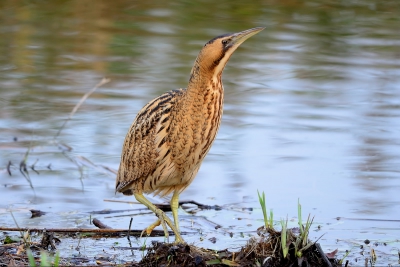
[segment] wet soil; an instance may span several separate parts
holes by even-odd
[[[318,243],[312,243],[308,248],[303,251],[301,256],[295,254],[294,244],[299,236],[295,234],[296,229],[290,230],[288,238],[289,250],[286,258],[282,255],[281,232],[270,229],[266,230],[262,227],[257,230],[258,235],[249,239],[246,245],[242,247],[239,251],[230,251],[227,249],[218,251],[194,246],[189,244],[174,244],[153,241],[147,253],[140,262],[130,262],[118,263],[106,258],[97,258],[95,262],[97,266],[113,265],[124,266],[194,266],[242,266],[247,267],[257,266],[280,267],[332,267],[341,266],[332,254],[325,254],[322,250]],[[27,243],[25,241],[7,244],[0,246],[0,266],[29,266],[29,259],[27,253],[27,244],[34,257],[37,264],[41,264],[43,251],[49,251],[54,255],[57,243],[61,241],[55,237],[51,231],[43,233],[41,242],[33,243]],[[90,261],[84,257],[77,257],[73,258],[63,258],[59,259],[59,266],[86,266],[90,265]]]
[[[194,266],[214,266],[218,267],[227,266],[237,266],[250,267],[257,266],[280,267],[330,267],[341,266],[335,258],[328,259],[317,242],[303,252],[302,257],[296,257],[293,245],[289,246],[289,254],[284,258],[281,247],[281,234],[279,231],[269,230],[267,236],[252,237],[240,251],[232,252],[225,249],[218,251],[201,248],[187,244],[169,244],[157,242],[153,242],[151,248],[143,259],[138,263],[132,266]],[[297,236],[291,233],[290,242],[294,242]]]

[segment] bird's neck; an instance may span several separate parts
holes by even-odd
[[[218,70],[214,69],[211,70],[203,67],[200,64],[197,59],[192,69],[189,81],[187,88],[187,94],[193,97],[200,96],[204,96],[205,94],[214,93],[212,94],[218,93],[223,94],[223,87],[221,78],[223,69]]]
[[[223,98],[223,87],[221,78],[221,74],[217,75],[199,76],[191,79],[188,85],[186,93],[189,101],[197,105],[208,105],[209,102],[217,101],[217,98]]]

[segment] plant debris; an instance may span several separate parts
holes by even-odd
[[[301,256],[295,255],[294,244],[297,238],[296,229],[290,229],[288,232],[288,241],[289,247],[288,254],[284,258],[281,246],[281,232],[273,229],[267,229],[260,227],[257,232],[258,236],[255,236],[249,239],[246,245],[242,247],[239,251],[233,252],[226,249],[219,251],[197,247],[189,244],[173,244],[153,241],[146,254],[140,262],[132,262],[118,263],[122,266],[146,267],[155,266],[168,266],[172,267],[181,266],[195,266],[199,267],[208,266],[217,267],[236,266],[251,267],[255,266],[260,267],[334,267],[341,266],[337,259],[332,259],[330,254],[325,255],[318,243],[314,243],[305,250],[303,250]],[[21,265],[26,265],[29,261],[26,251],[29,249],[35,253],[35,260],[40,260],[41,253],[39,249],[47,251],[55,251],[55,246],[60,240],[52,235],[53,233],[44,232],[40,243],[30,243],[28,246],[21,241],[16,243],[0,245],[0,266]],[[61,258],[60,262],[67,265],[72,263],[76,266],[85,266],[90,260],[86,258],[78,257],[65,259]],[[114,264],[111,259],[107,264]]]
[[[289,231],[289,254],[284,258],[281,247],[281,232],[269,229],[263,233],[259,231],[259,237],[252,237],[242,249],[238,252],[231,252],[227,250],[218,251],[201,248],[187,244],[169,244],[157,242],[153,242],[146,256],[138,263],[132,266],[142,266],[146,267],[155,266],[211,266],[218,267],[235,266],[250,267],[257,266],[280,267],[333,267],[340,266],[337,260],[333,259],[328,259],[318,243],[314,243],[307,249],[303,251],[301,257],[294,254],[294,243],[297,237],[292,231]]]

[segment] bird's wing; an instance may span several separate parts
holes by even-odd
[[[117,176],[116,185],[116,191],[121,192],[138,188],[143,189],[146,178],[157,170],[157,162],[160,158],[160,154],[165,153],[163,148],[168,136],[168,126],[170,122],[170,114],[180,96],[182,95],[184,89],[180,89],[167,92],[163,94],[151,101],[141,109],[138,113],[125,138],[121,156],[121,161]]]

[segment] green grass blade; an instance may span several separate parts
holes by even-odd
[[[266,206],[265,201],[265,194],[263,191],[261,195],[257,189],[257,191],[259,200],[262,210],[264,219],[264,223],[266,228],[270,228],[268,226],[268,218]]]
[[[302,216],[301,205],[299,201],[299,198],[298,200],[298,222],[300,230],[300,234],[302,235],[304,230],[303,228],[302,221]]]
[[[60,259],[59,251],[58,251],[55,256],[54,261],[54,267],[59,267]]]
[[[40,266],[43,267],[47,267],[52,265],[50,263],[49,265],[47,254],[46,252],[42,251],[41,254],[41,259]]]
[[[270,228],[273,229],[273,212],[271,208],[270,212],[269,223]]]
[[[29,266],[32,267],[36,267],[36,263],[33,255],[30,249],[28,249],[27,254],[29,262]]]
[[[281,224],[282,228],[281,233],[281,245],[283,256],[285,259],[288,253],[288,249],[289,249],[287,245],[287,218],[285,222],[285,220],[281,220]]]

